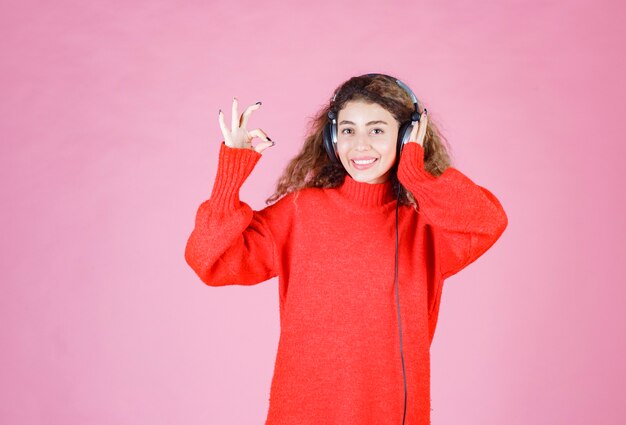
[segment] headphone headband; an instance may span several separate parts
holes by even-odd
[[[417,98],[410,88],[404,83],[400,80],[394,77],[390,76],[386,74],[376,73],[367,73],[369,74],[364,74],[359,77],[369,76],[367,77],[376,76],[383,76],[391,79],[395,81],[410,97],[413,103],[413,104],[417,106],[418,102]],[[334,94],[332,101],[334,102],[339,91]]]

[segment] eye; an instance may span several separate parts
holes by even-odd
[[[344,128],[341,132],[343,134],[347,134],[345,133],[347,129],[349,131],[350,131],[352,130],[348,128]]]
[[[378,128],[377,128],[372,131],[380,131],[380,133],[375,133],[378,134],[382,134],[383,132],[383,130]]]

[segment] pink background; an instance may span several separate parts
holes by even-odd
[[[262,127],[278,144],[266,151],[240,193],[243,200],[260,210],[286,163],[301,147],[307,120],[348,76],[383,71],[407,82],[448,137],[455,166],[499,197],[509,217],[509,228],[489,252],[459,274],[447,280],[432,352],[432,424],[623,424],[626,420],[624,393],[626,355],[624,182],[624,7],[618,1],[395,1],[318,1],[289,6],[286,2],[65,1],[4,3],[0,12],[1,84],[0,104],[2,227],[2,295],[0,299],[0,422],[4,424],[263,424],[279,330],[277,279],[253,286],[207,287],[185,263],[183,254],[198,205],[209,196],[216,170],[219,141],[218,108],[229,109],[234,95],[243,107],[262,100],[263,107],[252,115],[249,128]]]

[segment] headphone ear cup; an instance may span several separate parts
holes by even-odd
[[[334,145],[332,131],[333,133],[333,126],[330,121],[325,124],[322,132],[323,138],[323,144],[326,151],[331,161],[331,162],[338,163],[340,162],[337,156]]]
[[[404,146],[404,144],[408,142],[413,126],[410,121],[405,121],[401,126],[398,133],[397,147],[396,156],[396,161],[399,161],[400,159],[401,152]]]

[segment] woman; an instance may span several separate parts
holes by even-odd
[[[217,175],[210,198],[200,205],[184,257],[203,282],[211,286],[256,284],[278,276],[281,332],[272,382],[267,424],[430,424],[430,345],[434,336],[444,279],[466,267],[491,247],[504,231],[509,221],[497,197],[451,166],[442,137],[409,88],[399,80],[383,74],[368,74],[348,79],[336,91],[331,101],[316,115],[301,151],[287,166],[267,207],[257,212],[239,199],[239,189],[266,149],[274,144],[261,129],[246,131],[247,119],[261,104],[250,105],[239,118],[235,98],[231,131],[227,128],[222,111],[218,116],[224,139],[220,147]],[[251,142],[255,136],[264,140],[254,147]]]

